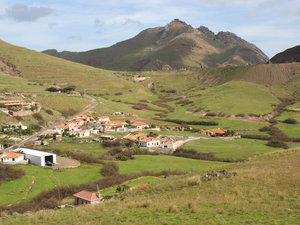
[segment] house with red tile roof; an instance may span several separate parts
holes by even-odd
[[[134,122],[132,125],[132,127],[138,129],[142,129],[149,128],[149,124],[142,122]]]
[[[163,139],[151,137],[149,137],[138,141],[139,146],[142,147],[148,148],[153,147],[159,147],[163,144],[165,140]]]
[[[67,125],[62,124],[62,125],[55,126],[54,131],[55,131],[60,134],[64,133],[66,130],[69,130],[69,126]]]
[[[89,137],[91,133],[90,130],[78,130],[74,131],[69,131],[68,134],[69,134],[76,137]]]
[[[83,190],[73,195],[74,199],[74,204],[77,205],[91,204],[100,203],[102,200],[103,199],[100,194],[96,194],[88,191]]]
[[[132,141],[136,141],[141,140],[147,137],[147,134],[141,133],[137,134],[129,134],[123,137],[122,139]]]
[[[110,118],[107,116],[100,116],[102,117],[98,117],[97,120],[98,123],[103,124],[110,122]]]
[[[12,152],[6,152],[8,153],[4,153],[0,154],[0,163],[17,163],[25,160],[24,155],[24,154]]]
[[[227,132],[223,130],[222,130],[218,128],[219,129],[212,129],[206,130],[202,130],[201,133],[209,136],[222,136]]]

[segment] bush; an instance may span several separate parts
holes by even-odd
[[[183,125],[181,124],[197,125],[213,126],[219,125],[219,123],[215,121],[187,121],[172,119],[166,119],[163,121],[170,122],[171,122],[179,124]]]
[[[106,163],[101,170],[101,174],[104,176],[113,176],[118,174],[118,169],[119,169],[117,165],[114,163]]]
[[[11,180],[20,178],[25,175],[25,173],[24,171],[20,169],[16,169],[12,167],[9,165],[0,164],[0,182],[2,182],[4,180]]]
[[[219,158],[215,157],[213,153],[207,153],[199,152],[195,150],[190,149],[188,150],[180,148],[178,148],[174,153],[173,151],[173,155],[176,156],[180,157],[189,158],[201,160],[217,161],[224,162],[236,162],[240,160],[234,160],[222,158]]]
[[[120,147],[121,145],[121,144],[120,140],[116,140],[112,141],[108,140],[104,140],[103,142],[103,146],[106,147]]]
[[[59,89],[55,87],[50,87],[45,89],[47,90],[45,91],[53,92],[57,92],[61,89]]]
[[[296,124],[299,122],[295,119],[289,118],[285,120],[284,119],[283,123],[292,124]]]
[[[33,113],[33,118],[34,118],[39,121],[44,121],[44,119],[41,114],[37,113],[35,113],[34,115]]]
[[[61,114],[65,117],[69,117],[75,114],[76,114],[76,110],[72,109],[67,109],[69,110],[65,110],[61,111]]]
[[[287,149],[289,148],[287,144],[284,142],[276,140],[271,140],[265,145],[278,148],[282,148]]]
[[[46,113],[50,115],[53,115],[54,114],[52,110],[48,109],[44,111],[46,112]]]
[[[213,116],[211,117],[216,116],[217,116],[217,113],[215,112],[209,112],[204,115],[206,116]]]
[[[241,138],[255,139],[262,140],[269,140],[272,138],[270,136],[262,135],[253,135],[248,134],[244,135],[241,135]]]

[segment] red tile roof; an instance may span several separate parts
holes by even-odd
[[[136,139],[140,137],[145,137],[148,135],[146,134],[141,133],[134,135],[130,135],[123,137],[123,139],[132,140]]]
[[[90,201],[100,200],[103,198],[100,196],[98,197],[95,193],[89,192],[84,190],[82,191],[81,191],[73,195],[75,197]]]
[[[19,153],[15,153],[10,152],[6,153],[0,154],[0,158],[17,158],[23,156],[24,154]]]
[[[127,124],[125,122],[117,121],[111,121],[108,123],[104,125],[109,126],[122,126]]]
[[[150,137],[148,138],[144,138],[146,139],[139,140],[139,142],[145,142],[158,141],[165,141],[163,139]]]
[[[65,125],[57,125],[59,126],[55,126],[55,128],[60,129],[69,129],[69,126]]]
[[[136,126],[147,126],[148,125],[149,127],[149,124],[142,122],[136,122],[131,125]]]
[[[211,132],[222,134],[226,134],[224,133],[226,132],[220,129],[211,129],[206,131]]]

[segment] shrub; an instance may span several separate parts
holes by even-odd
[[[20,169],[16,169],[12,167],[9,165],[0,164],[0,182],[2,182],[4,180],[11,180],[20,178],[25,175],[25,173],[24,171]]]
[[[241,135],[241,138],[255,139],[262,140],[270,140],[271,138],[271,137],[264,135],[253,135],[248,134],[244,135]]]
[[[72,109],[67,109],[69,110],[65,110],[61,111],[61,113],[64,117],[68,117],[73,115],[76,114],[76,110]]]
[[[215,112],[209,112],[204,115],[206,116],[217,116],[217,113]]]
[[[106,163],[101,170],[101,174],[104,176],[113,176],[118,174],[118,169],[119,169],[117,165],[114,163]]]
[[[283,123],[292,124],[296,124],[299,122],[295,119],[289,118],[285,120],[284,119]]]
[[[50,115],[53,115],[54,114],[52,110],[48,109],[44,111],[46,112],[46,113]]]
[[[287,144],[284,142],[276,140],[271,140],[265,145],[278,148],[282,148],[287,149],[289,148]]]
[[[44,121],[44,119],[41,114],[37,113],[35,113],[34,115],[33,113],[33,118],[34,118],[39,121]]]
[[[53,92],[57,92],[61,89],[59,89],[55,87],[50,87],[45,89],[47,90],[45,91]]]
[[[103,146],[106,147],[120,147],[121,145],[121,144],[120,140],[116,140],[112,141],[108,140],[104,140],[106,141],[103,141]]]

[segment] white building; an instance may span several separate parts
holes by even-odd
[[[68,133],[71,135],[73,135],[77,137],[89,137],[90,135],[90,130],[78,130],[76,131],[69,131]]]
[[[132,127],[138,129],[142,129],[149,128],[149,124],[142,122],[136,122],[132,124]]]
[[[24,161],[24,154],[12,152],[8,152],[6,153],[0,154],[0,162],[3,163],[16,163]]]
[[[146,138],[138,141],[140,147],[146,147],[144,148],[155,147],[159,147],[163,144],[164,140],[159,138],[158,138],[148,137],[150,138]]]
[[[48,163],[56,163],[56,154],[52,153],[44,152],[31,149],[23,148],[18,148],[12,151],[15,152],[22,152],[25,154],[25,158],[29,159],[29,163],[32,164],[40,166],[44,166]]]
[[[106,124],[104,123],[110,122],[110,118],[106,116],[102,116],[97,118],[99,123],[102,124]]]

